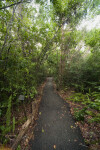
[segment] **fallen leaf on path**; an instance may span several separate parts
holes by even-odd
[[[55,148],[53,149],[56,149],[56,145],[52,146]]]
[[[39,115],[41,115],[41,112],[39,112]]]
[[[75,127],[71,126],[72,129]]]
[[[71,126],[72,129],[75,129],[77,127]]]
[[[77,142],[77,139],[75,139],[74,142]]]
[[[42,127],[42,133],[44,133],[44,129]]]

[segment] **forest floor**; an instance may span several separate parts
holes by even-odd
[[[89,122],[87,120],[92,117],[88,115],[86,116],[85,117],[84,121],[78,121],[76,122],[78,126],[79,126],[83,136],[85,140],[86,145],[87,145],[89,150],[99,150],[100,148],[100,123],[92,122],[94,123],[87,123]],[[59,94],[67,103],[69,103],[71,113],[74,117],[74,110],[78,108],[80,111],[84,106],[82,104],[74,102],[70,100],[70,96],[72,96],[75,92],[71,89],[65,91],[64,90],[60,90],[56,92]],[[54,84],[55,88],[56,90],[56,84]]]
[[[21,149],[22,150],[30,150],[29,140],[30,141],[32,139],[34,139],[34,129],[36,125],[36,121],[38,118],[39,111],[38,113],[39,109],[39,107],[41,100],[41,99],[43,95],[43,90],[46,83],[45,81],[42,85],[41,83],[41,86],[37,89],[38,93],[35,99],[37,100],[35,101],[39,101],[39,103],[35,111],[36,111],[35,120],[35,122],[31,123],[27,131],[23,137],[20,143]],[[32,102],[30,107],[31,109],[32,107]],[[31,115],[31,114],[32,113],[28,114]]]
[[[30,150],[29,140],[30,141],[32,139],[34,139],[34,129],[36,125],[36,121],[38,118],[39,111],[38,113],[39,109],[39,107],[41,100],[41,99],[43,95],[43,90],[46,83],[46,80],[44,83],[39,86],[37,90],[38,92],[36,93],[38,93],[36,97],[35,98],[36,101],[38,102],[39,101],[38,105],[35,111],[35,115],[36,114],[34,119],[35,121],[31,123],[27,131],[23,137],[20,143],[20,145],[21,149],[19,150]],[[32,102],[31,101],[30,109],[32,109]],[[32,110],[31,111],[28,116],[32,115]],[[27,104],[26,107],[27,109]]]
[[[15,131],[14,132],[10,132],[6,135],[5,136],[7,140],[7,144],[3,144],[5,145],[4,147],[1,143],[0,146],[0,150],[11,150],[10,148],[13,144],[16,139],[17,135],[21,132],[22,128],[22,126],[26,121],[23,108],[23,103],[19,103],[21,104],[16,108],[17,107],[13,107],[12,113],[12,117],[14,116],[16,120],[15,129]],[[18,146],[18,150],[29,150],[29,143],[28,145],[29,140],[35,135],[33,133],[35,125],[35,121],[33,124],[31,123],[28,130],[27,130],[26,134],[22,137],[21,141]],[[46,82],[44,82],[44,83],[40,85],[37,89],[37,93],[38,93],[33,100],[30,99],[26,101],[24,105],[26,113],[27,118],[32,115],[32,103],[34,100],[39,101],[41,101],[43,89],[45,85]],[[38,110],[39,106],[38,106],[35,118],[36,121],[38,114]]]

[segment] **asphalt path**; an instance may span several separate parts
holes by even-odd
[[[35,134],[34,138],[35,139],[30,141],[31,145],[31,150],[55,150],[53,149],[60,150],[87,150],[80,130],[75,123],[75,122],[71,114],[70,113],[69,105],[57,94],[54,91],[53,83],[52,82],[52,78],[48,78],[48,80],[44,89],[43,95],[40,106],[39,113],[39,117],[37,121],[37,124],[35,128],[34,134]]]

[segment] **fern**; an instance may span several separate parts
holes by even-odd
[[[21,146],[19,145],[18,144],[17,150],[21,150]]]

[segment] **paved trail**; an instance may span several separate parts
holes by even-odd
[[[68,105],[64,100],[60,98],[60,96],[55,93],[54,90],[52,82],[52,78],[48,78],[47,84],[46,85],[44,89],[44,93],[42,99],[39,111],[39,119],[37,120],[37,124],[35,128],[35,137],[33,141],[31,141],[31,149],[34,150],[55,150],[53,149],[60,150],[86,150],[86,149],[83,138],[80,131],[78,127],[76,127],[75,122],[72,117],[70,113]]]

